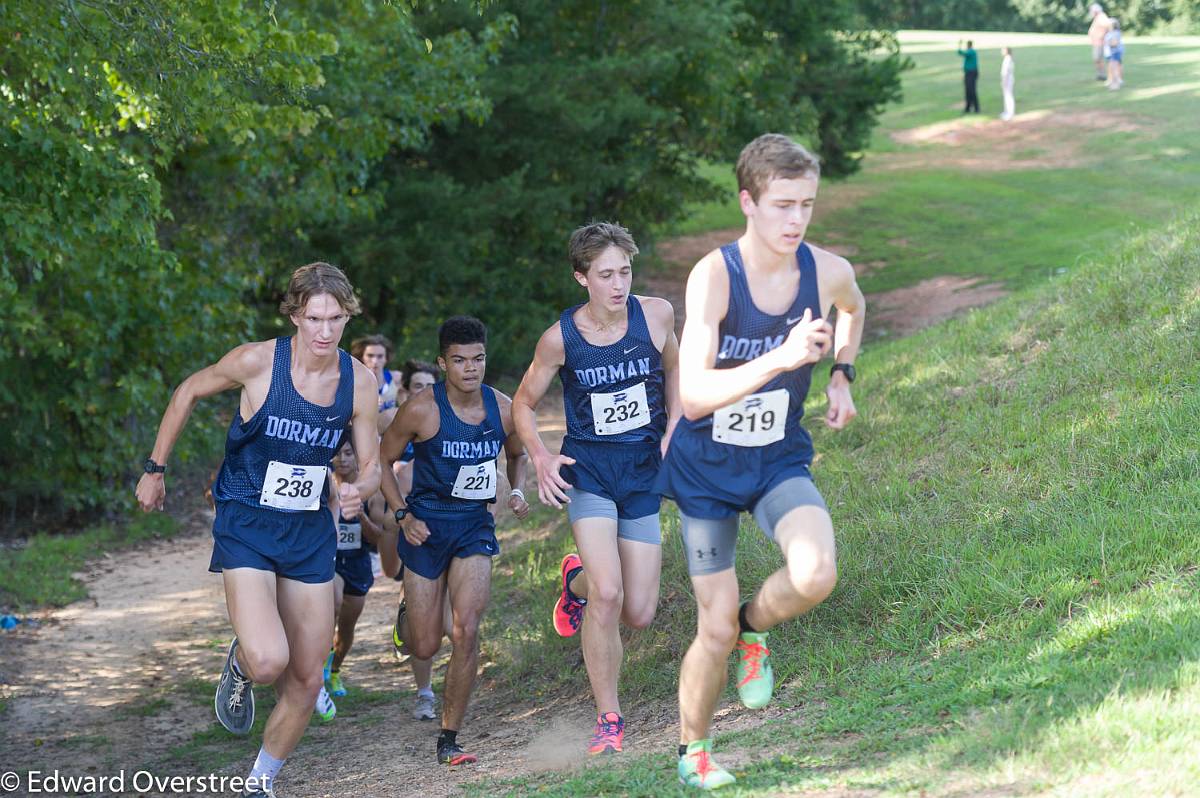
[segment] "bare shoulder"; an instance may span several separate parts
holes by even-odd
[[[492,386],[492,391],[501,412],[506,413],[510,410],[512,403],[512,399],[505,393],[493,387]]]
[[[272,339],[265,341],[251,342],[240,345],[229,351],[219,362],[219,368],[229,376],[243,383],[247,380],[264,375],[270,375],[273,367],[276,342]]]
[[[565,346],[560,322],[556,322],[545,330],[538,340],[535,351],[537,357],[541,360],[549,362],[555,365],[561,365],[565,360]]]
[[[668,328],[674,328],[675,310],[671,302],[664,298],[658,297],[636,295],[646,317],[652,321]]]
[[[378,392],[378,381],[372,371],[363,363],[355,358],[351,358],[356,391],[370,390],[373,394]]]
[[[853,282],[855,277],[855,273],[851,264],[847,259],[830,251],[810,243],[809,247],[813,255],[817,270],[818,281],[825,285],[840,285]]]

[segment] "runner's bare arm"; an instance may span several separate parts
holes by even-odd
[[[543,333],[535,349],[534,357],[513,400],[511,413],[516,432],[534,465],[537,476],[539,497],[543,503],[559,509],[568,500],[565,491],[571,487],[559,474],[562,464],[573,464],[574,460],[559,454],[550,454],[537,431],[535,409],[545,395],[557,371],[565,362],[565,349],[559,324],[554,324]]]
[[[675,315],[673,306],[665,299],[654,298],[653,301],[644,303],[647,312],[653,315],[658,326],[666,331],[665,341],[661,349],[661,356],[664,380],[664,391],[667,415],[667,424],[661,446],[664,456],[668,447],[670,439],[682,413],[679,389],[679,342],[675,332]]]
[[[165,465],[196,403],[201,399],[228,390],[252,384],[266,375],[268,388],[274,349],[272,341],[244,344],[230,351],[216,363],[190,375],[174,391],[158,428],[155,444],[150,456],[158,464]],[[162,510],[165,497],[164,474],[143,474],[137,485],[136,493],[139,504],[144,511]]]
[[[832,306],[838,309],[834,338],[834,362],[853,364],[858,354],[865,325],[866,302],[856,282],[854,270],[847,260],[832,253],[812,247],[817,260],[820,278]],[[857,414],[851,394],[849,381],[840,371],[832,375],[826,391],[829,405],[826,415],[826,424],[833,429],[843,429]],[[824,315],[828,316],[828,308],[823,308]]]
[[[379,441],[377,430],[378,400],[377,381],[370,369],[355,359],[353,363],[354,379],[354,405],[351,430],[358,467],[358,478],[353,484],[343,484],[340,488],[340,497],[343,507],[360,506],[363,499],[376,493],[380,486]]]
[[[714,251],[700,261],[689,276],[686,293],[686,319],[680,343],[679,366],[682,413],[691,420],[699,419],[752,393],[779,374],[818,360],[829,344],[830,330],[828,323],[819,319],[813,320],[807,310],[801,321],[793,327],[782,345],[740,366],[719,370],[714,367],[719,349],[719,326],[726,312],[729,298],[729,280],[720,251]]]
[[[379,445],[380,457],[382,463],[380,488],[390,508],[397,509],[406,506],[392,467],[401,456],[409,444],[420,438],[427,439],[436,433],[440,423],[436,404],[431,391],[424,391],[401,405],[394,419],[385,432]],[[427,430],[432,420],[432,431]],[[423,430],[427,433],[421,436]]]
[[[529,506],[524,497],[522,488],[525,483],[529,460],[524,443],[516,431],[514,414],[515,402],[500,392],[496,393],[501,412],[502,422],[506,436],[504,447],[506,456],[506,475],[510,486],[515,492],[510,495],[507,504],[518,519],[523,519],[529,514]]]

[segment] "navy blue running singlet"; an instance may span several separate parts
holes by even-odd
[[[450,403],[444,382],[438,382],[431,389],[439,410],[440,421],[438,433],[426,441],[414,441],[413,489],[406,502],[418,517],[424,519],[431,515],[440,518],[468,518],[487,512],[486,505],[495,500],[497,487],[496,459],[506,437],[498,404],[493,389],[486,385],[480,387],[487,417],[478,425],[465,423],[458,417]]]
[[[215,501],[235,501],[252,507],[288,512],[299,512],[324,508],[327,500],[328,464],[342,442],[353,413],[354,385],[353,360],[347,352],[338,349],[339,379],[333,404],[327,407],[316,405],[304,399],[294,387],[291,377],[291,337],[276,338],[271,381],[267,397],[257,412],[245,423],[238,411],[229,427],[224,460],[213,488]]]
[[[571,439],[592,442],[659,442],[665,432],[666,422],[661,354],[654,344],[640,301],[631,294],[627,302],[628,314],[627,331],[621,340],[603,347],[587,343],[572,318],[582,304],[562,312],[560,320],[565,356],[559,375],[563,385],[567,435]]]
[[[781,345],[807,308],[815,319],[822,317],[815,261],[808,245],[802,242],[796,256],[801,277],[796,297],[786,313],[778,315],[765,314],[753,303],[739,247],[736,241],[721,248],[729,278],[729,301],[726,314],[719,326],[719,345],[715,369],[733,368],[748,362]],[[745,441],[775,438],[788,442],[788,448],[805,450],[809,459],[812,454],[811,435],[800,425],[811,380],[812,364],[776,376],[758,389],[737,412],[722,414],[720,430],[713,432],[714,414],[692,421],[681,417],[680,426],[712,437],[715,441],[747,446]],[[786,414],[781,418],[771,412],[772,408],[783,406],[771,392],[787,391]]]

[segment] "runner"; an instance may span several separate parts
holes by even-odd
[[[840,430],[856,415],[850,391],[866,308],[851,267],[843,258],[803,242],[817,192],[820,164],[802,147],[781,134],[758,137],[743,150],[737,164],[739,202],[748,222],[742,238],[706,255],[692,270],[686,292],[687,316],[680,347],[680,388],[684,417],[675,432],[657,482],[662,493],[678,502],[686,557],[699,610],[697,634],[682,663],[679,690],[681,741],[677,774],[685,785],[710,789],[734,782],[733,776],[711,760],[710,726],[715,706],[726,682],[728,655],[736,646],[739,656],[736,680],[741,701],[751,709],[766,706],[774,689],[766,631],[811,609],[829,595],[836,582],[835,543],[830,515],[808,472],[813,455],[810,434],[800,425],[813,367],[833,342],[835,361],[829,382],[827,425]],[[765,581],[751,600],[740,605],[734,558],[740,512],[751,511],[764,533],[779,545],[787,563]],[[825,320],[832,305],[838,309],[836,333]]]
[[[376,377],[378,384],[379,407],[378,428],[380,436],[394,417],[396,410],[405,398],[401,391],[401,373],[386,368],[393,354],[393,348],[389,339],[382,335],[374,334],[354,340],[350,348],[351,355],[365,364]]]
[[[562,562],[562,587],[552,616],[557,633],[569,638],[582,627],[582,648],[598,715],[589,747],[590,755],[622,752],[624,720],[616,688],[623,655],[618,622],[637,629],[648,627],[654,616],[658,598],[661,559],[660,500],[653,486],[669,435],[680,415],[678,387],[678,351],[672,306],[664,299],[631,295],[632,258],[639,251],[631,235],[621,225],[601,222],[579,228],[571,235],[568,250],[576,281],[587,290],[588,301],[567,310],[541,335],[533,360],[513,401],[513,419],[536,468],[541,501],[559,509],[565,502],[578,552],[567,555]],[[567,430],[559,455],[550,454],[538,434],[535,411],[557,373],[562,381]]]
[[[376,519],[381,517],[386,507],[382,494],[378,492],[360,507],[341,508],[338,517],[334,587],[336,624],[333,645],[326,663],[329,694],[334,697],[347,695],[340,673],[341,667],[354,642],[355,627],[365,605],[365,598],[374,582],[371,555],[383,534],[383,527]],[[347,441],[339,450],[333,461],[335,485],[355,481],[358,475],[357,462],[351,443]]]
[[[248,734],[254,722],[253,684],[275,684],[278,699],[263,733],[263,743],[250,775],[259,789],[247,788],[247,796],[271,796],[274,777],[303,734],[322,686],[321,669],[332,638],[335,535],[327,500],[328,463],[351,425],[360,467],[359,481],[339,486],[342,506],[355,506],[378,489],[377,381],[367,368],[336,347],[348,320],[360,307],[345,274],[327,263],[313,263],[294,271],[279,311],[296,326],[296,335],[238,346],[215,364],[191,375],[176,389],[159,426],[156,441],[136,491],[143,511],[162,510],[165,501],[164,466],[197,400],[240,387],[240,405],[228,432],[225,457],[213,493],[217,508],[210,570],[223,574],[227,608],[235,633],[214,698],[218,720],[232,733]]]
[[[415,445],[414,486],[409,497],[402,497],[388,467],[383,482],[384,494],[403,530],[397,549],[404,566],[407,613],[402,631],[415,657],[431,659],[440,647],[444,624],[444,601],[451,602],[453,648],[446,678],[441,732],[437,742],[437,761],[453,766],[476,761],[456,741],[477,674],[479,623],[489,600],[492,559],[499,549],[487,504],[497,498],[496,459],[502,445],[506,452],[507,477],[512,486],[522,485],[528,460],[511,421],[511,399],[483,384],[486,361],[486,327],[477,319],[457,315],[443,323],[439,330],[439,365],[447,379],[405,403],[384,436],[380,451],[389,467],[411,442]],[[519,519],[527,516],[529,508],[519,487],[512,488],[507,504]]]
[[[410,661],[417,690],[412,716],[419,720],[432,720],[436,718],[436,698],[432,688],[433,658],[412,658],[403,641],[403,619],[407,609],[402,592],[392,633],[392,641],[394,654],[399,662]],[[438,366],[416,359],[408,359],[403,370],[402,383],[408,399],[418,395],[437,382]],[[393,468],[399,485],[401,495],[406,496],[411,492],[414,449],[410,442]],[[450,602],[444,599],[445,637],[451,635]],[[402,563],[395,574],[396,581],[402,581],[404,573]]]

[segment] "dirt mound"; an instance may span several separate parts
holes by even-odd
[[[983,306],[1003,297],[1009,292],[997,283],[982,283],[980,278],[969,278],[954,276],[941,276],[922,281],[915,285],[867,295],[868,310],[867,317],[868,332],[874,336],[899,336],[908,335],[949,318],[969,309]]]
[[[1019,114],[1009,121],[969,116],[895,132],[890,137],[898,143],[921,148],[914,151],[887,154],[871,161],[872,169],[926,169],[932,166],[928,147],[935,146],[939,148],[935,164],[940,168],[974,171],[996,171],[1062,168],[1079,166],[1090,161],[1080,132],[1103,131],[1133,134],[1144,131],[1146,127],[1128,115],[1106,110],[1083,111],[1055,111],[1043,109]]]

